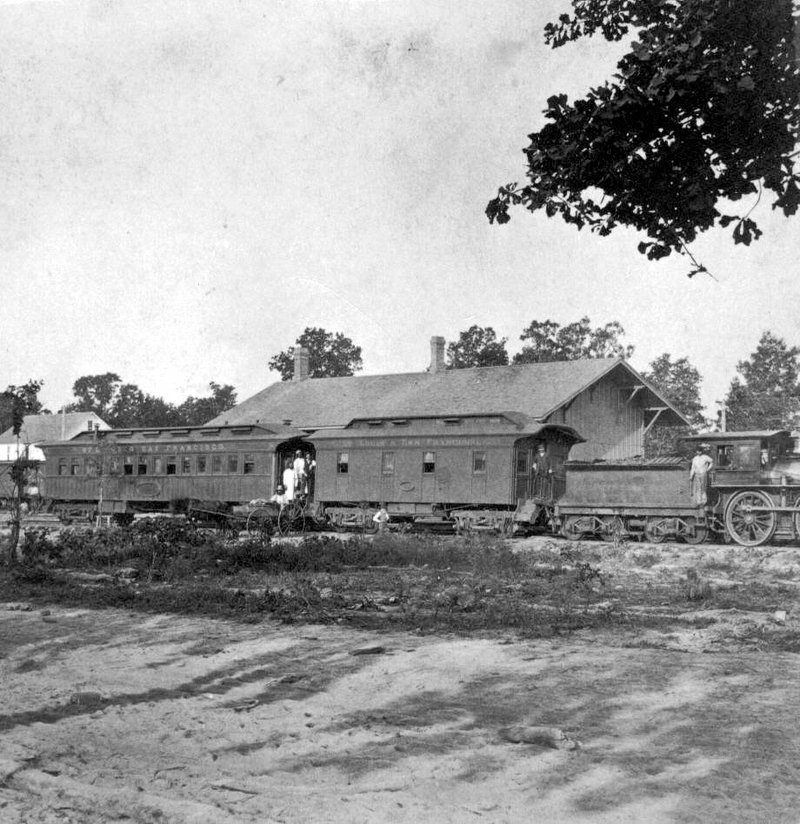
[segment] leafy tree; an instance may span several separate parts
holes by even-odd
[[[283,381],[291,380],[294,373],[294,355],[296,347],[305,347],[309,353],[309,378],[350,376],[362,369],[361,347],[355,345],[352,340],[341,333],[332,333],[318,327],[307,327],[297,339],[295,345],[273,356],[269,361],[269,368],[279,373]]]
[[[800,366],[798,362],[800,347],[789,347],[784,340],[767,330],[761,337],[757,347],[748,360],[740,361],[737,366],[738,376],[733,379],[725,400],[728,429],[735,430],[795,428],[800,410]]]
[[[17,552],[23,512],[23,500],[29,472],[38,466],[38,462],[28,459],[27,451],[20,450],[20,435],[25,415],[30,413],[30,409],[38,403],[37,397],[43,382],[32,380],[21,386],[9,385],[2,394],[3,401],[11,408],[11,427],[17,442],[17,456],[12,465],[10,471],[14,494],[12,506],[11,530],[5,557],[6,564],[13,564],[17,559]]]
[[[624,329],[617,321],[592,329],[589,317],[584,317],[577,321],[563,326],[551,320],[540,321],[534,320],[524,329],[520,339],[524,344],[523,349],[513,357],[513,364],[519,364],[591,358],[617,357],[630,358],[634,350],[634,346],[623,344]]]
[[[177,407],[159,397],[144,392],[135,384],[123,383],[118,374],[109,372],[101,375],[92,375],[79,378],[72,387],[77,402],[67,407],[68,411],[93,411],[113,428],[159,427],[201,425],[223,411],[235,405],[236,395],[234,387],[213,382],[209,384],[212,394],[207,398],[190,397]]]
[[[30,381],[21,387],[9,386],[7,390],[0,394],[0,432],[4,432],[15,424],[14,415],[15,409],[23,415],[46,413],[38,397],[43,381]]]
[[[669,353],[664,353],[650,363],[650,371],[642,373],[644,377],[696,426],[700,427],[707,423],[702,413],[703,405],[700,398],[701,375],[685,356],[674,360]],[[690,427],[680,427],[662,426],[657,423],[647,432],[645,439],[645,456],[650,457],[675,453],[680,438],[690,434]]]
[[[532,212],[543,208],[548,217],[559,215],[567,222],[606,235],[619,225],[636,228],[649,236],[637,248],[653,260],[677,251],[687,253],[695,264],[689,276],[705,270],[690,254],[686,245],[712,226],[733,226],[733,242],[748,245],[762,233],[748,214],[766,189],[772,193],[772,207],[793,216],[800,205],[800,177],[794,163],[800,130],[800,83],[791,0],[572,0],[573,12],[546,26],[545,39],[553,48],[597,32],[615,42],[635,29],[635,37],[612,79],[570,104],[563,93],[548,98],[545,127],[528,137],[526,184],[504,186],[485,209],[490,222],[507,223],[511,204],[520,204]],[[739,214],[729,213],[729,202],[751,197]]]
[[[237,400],[237,393],[232,385],[221,385],[212,381],[209,385],[212,394],[208,397],[195,398],[190,396],[178,407],[177,411],[186,425],[202,425],[225,411],[234,407]]]
[[[93,412],[110,424],[114,406],[118,399],[120,390],[121,378],[116,373],[108,372],[103,374],[82,376],[73,383],[73,395],[77,400],[68,407],[68,411]]]
[[[705,424],[705,419],[702,413],[703,405],[700,399],[700,389],[701,377],[699,372],[690,362],[686,356],[672,360],[670,353],[664,353],[650,363],[650,371],[642,374],[651,383],[682,413],[688,418],[693,425],[701,426]]]
[[[508,338],[497,339],[495,331],[492,327],[482,327],[474,325],[467,330],[460,333],[458,341],[450,343],[447,348],[448,368],[454,369],[491,366],[502,366],[508,364],[509,358],[505,346]]]

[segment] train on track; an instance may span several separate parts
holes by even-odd
[[[800,459],[789,431],[707,433],[684,439],[685,454],[653,459],[569,461],[570,448],[584,440],[570,426],[534,421],[510,412],[488,417],[355,419],[343,428],[306,432],[281,423],[83,432],[70,441],[42,444],[46,457],[42,485],[45,507],[66,517],[99,515],[123,520],[137,513],[174,513],[212,501],[218,513],[269,498],[281,478],[284,465],[299,451],[310,455],[316,466],[312,484],[285,509],[282,522],[287,530],[293,526],[371,531],[375,512],[385,505],[394,529],[491,530],[510,535],[543,530],[572,539],[595,537],[604,540],[639,539],[657,543],[668,539],[699,543],[710,537],[752,547],[774,540],[800,541]],[[712,462],[706,503],[696,504],[689,484],[690,453],[702,442]]]

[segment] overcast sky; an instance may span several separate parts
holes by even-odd
[[[242,400],[278,378],[266,366],[270,356],[292,344],[307,325],[343,332],[363,347],[365,374],[424,370],[432,334],[451,340],[472,324],[491,325],[517,352],[521,330],[533,319],[570,322],[588,314],[597,326],[618,319],[637,349],[632,364],[640,370],[663,351],[690,358],[703,374],[706,403],[722,397],[739,361],[750,353],[766,328],[800,345],[800,222],[786,220],[763,203],[753,213],[766,235],[749,249],[733,245],[728,229],[710,233],[696,245],[696,253],[716,277],[686,278],[688,263],[675,256],[654,264],[636,252],[637,234],[623,231],[605,239],[520,210],[506,227],[489,226],[483,210],[499,184],[523,179],[526,136],[541,125],[546,98],[556,92],[579,94],[612,72],[620,49],[595,40],[549,51],[542,42],[542,25],[568,6],[567,0],[366,0],[359,2],[280,0],[113,0],[16,3],[0,0],[0,269],[3,285],[1,385],[44,378],[43,400],[54,409],[70,400],[72,383],[82,375],[110,371],[171,402],[206,393],[209,381],[234,384]]]

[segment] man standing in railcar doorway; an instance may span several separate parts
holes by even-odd
[[[708,475],[713,465],[713,461],[707,453],[710,448],[708,444],[699,444],[696,450],[696,453],[691,463],[690,474],[691,493],[693,502],[698,506],[707,504]]]
[[[541,497],[545,498],[550,497],[548,487],[550,479],[552,475],[552,467],[550,457],[547,452],[546,445],[542,442],[537,443],[537,453],[534,459],[534,497]]]

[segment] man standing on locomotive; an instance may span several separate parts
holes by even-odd
[[[699,506],[707,504],[708,500],[707,489],[708,491],[708,479],[709,473],[713,465],[713,461],[707,453],[710,448],[708,444],[699,444],[696,449],[696,453],[691,463],[690,474],[691,493],[693,502]]]

